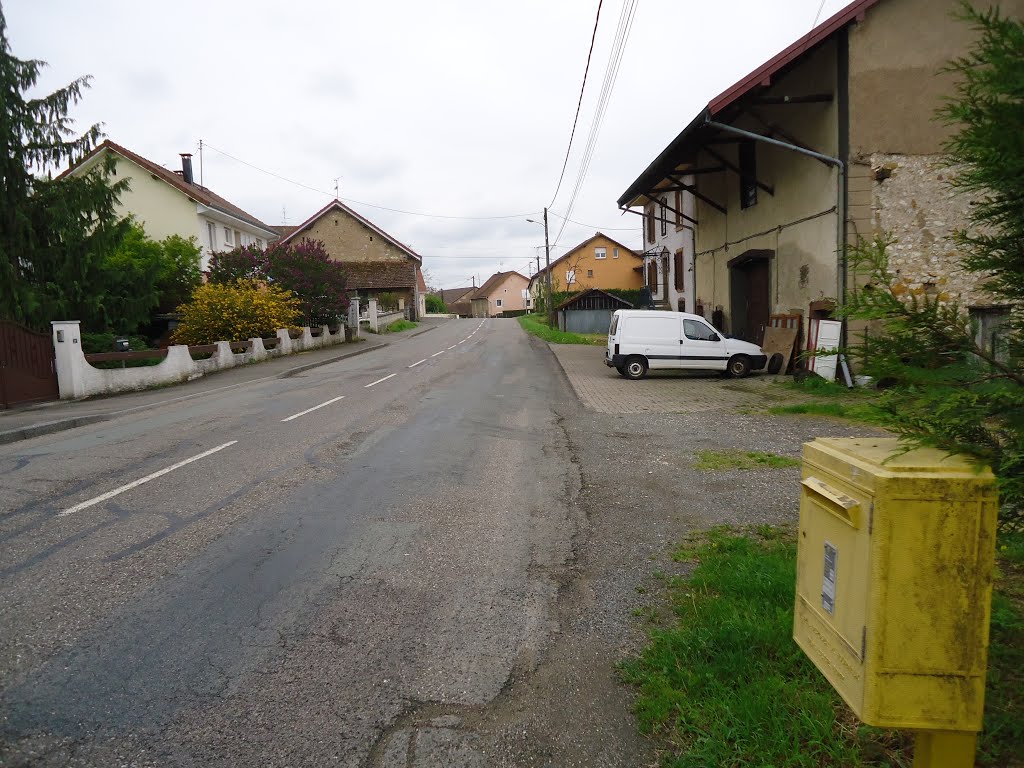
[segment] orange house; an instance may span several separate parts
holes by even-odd
[[[593,288],[603,289],[639,289],[643,287],[643,257],[626,246],[597,231],[594,236],[579,244],[557,259],[551,262],[552,288],[555,292],[567,291],[580,292]],[[531,279],[529,287],[533,307],[544,292],[546,268],[542,267]]]

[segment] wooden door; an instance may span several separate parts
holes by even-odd
[[[759,345],[763,342],[765,329],[768,325],[770,313],[770,261],[766,259],[758,259],[748,263],[745,268],[747,280],[746,289],[747,293],[746,300],[747,309],[746,314],[746,325],[744,338]]]

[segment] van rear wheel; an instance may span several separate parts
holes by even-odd
[[[646,376],[648,369],[648,365],[645,358],[638,356],[632,356],[627,359],[624,366],[623,374],[627,379],[634,380],[638,380],[642,379]]]

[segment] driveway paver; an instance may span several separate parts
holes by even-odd
[[[784,391],[773,385],[791,378],[756,373],[745,379],[726,378],[718,374],[705,372],[652,371],[645,380],[629,381],[604,364],[604,348],[595,346],[548,344],[586,409],[608,414],[639,413],[696,413],[726,409],[764,408],[777,404],[807,399],[799,393]]]

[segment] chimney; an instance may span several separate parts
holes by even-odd
[[[193,156],[189,153],[179,153],[182,161],[182,174],[184,181],[190,185],[194,183],[191,158]]]

